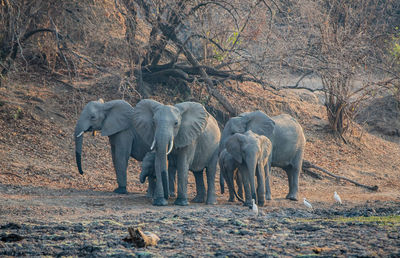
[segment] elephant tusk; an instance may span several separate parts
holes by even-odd
[[[155,146],[155,141],[156,143],[155,137],[150,148],[150,150],[153,150]]]
[[[81,132],[76,136],[77,138],[81,137],[84,132],[83,130],[82,132]]]
[[[171,140],[170,143],[169,149],[167,153],[167,155],[172,151],[173,147],[173,140]]]

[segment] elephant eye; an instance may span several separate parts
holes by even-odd
[[[90,118],[90,120],[95,120],[96,118],[96,116],[95,115],[91,115]]]
[[[174,126],[177,127],[178,125],[178,121],[175,121]]]

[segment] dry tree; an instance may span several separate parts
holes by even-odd
[[[129,46],[130,75],[137,83],[138,89],[144,97],[148,94],[147,90],[155,83],[178,85],[183,93],[191,94],[190,84],[194,82],[202,83],[206,88],[209,94],[220,102],[229,115],[235,115],[239,112],[218,89],[217,85],[222,84],[228,80],[245,81],[253,81],[259,83],[264,83],[264,79],[255,77],[245,64],[249,62],[248,40],[251,34],[256,34],[257,27],[254,23],[254,17],[270,13],[268,3],[264,1],[226,1],[222,0],[214,1],[199,0],[195,1],[175,0],[164,1],[150,0],[119,0],[118,4],[125,18],[126,36]],[[136,38],[139,30],[137,19],[139,14],[145,22],[149,32],[141,45]]]
[[[291,69],[301,74],[300,80],[311,75],[318,77],[322,83],[322,88],[318,89],[322,91],[325,98],[324,102],[331,128],[336,133],[345,141],[344,136],[353,120],[360,104],[367,99],[375,95],[377,91],[381,90],[381,79],[375,68],[381,65],[383,56],[381,51],[388,36],[396,13],[399,9],[399,4],[394,1],[383,1],[379,0],[369,1],[329,0],[302,0],[285,9],[286,19],[285,27],[290,33],[279,32],[284,37],[286,43],[285,53],[281,55],[281,62]],[[294,88],[298,87],[298,81],[296,84]]]
[[[64,38],[59,32],[49,16],[49,4],[45,1],[5,0],[0,2],[0,27],[2,27],[0,34],[0,67],[2,78],[3,79],[13,66],[15,60],[18,54],[20,54],[25,64],[28,65],[28,59],[36,58],[24,48],[28,41],[35,37],[36,48],[41,48],[47,55],[42,56],[49,65],[50,62],[55,63],[53,60],[58,54],[66,60],[61,51]],[[49,34],[52,39],[50,42],[48,39]],[[52,8],[56,9],[58,7],[53,5]],[[46,15],[46,19],[42,18]]]

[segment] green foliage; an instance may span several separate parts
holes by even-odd
[[[392,35],[389,49],[391,54],[396,60],[396,64],[400,64],[400,32],[399,27],[395,27],[395,33]]]
[[[14,120],[21,119],[23,118],[23,111],[19,106],[13,116]]]
[[[399,227],[400,225],[400,216],[398,215],[390,215],[388,216],[374,216],[366,217],[362,216],[356,217],[339,217],[335,218],[319,219],[300,219],[297,221],[305,222],[326,221],[340,223],[352,223],[350,222],[359,223],[371,224],[372,223],[381,226],[390,226]]]
[[[220,40],[216,39],[215,42],[221,46],[224,50],[233,48],[235,46],[240,46],[242,42],[241,38],[239,37],[241,32],[237,31],[233,31],[225,40]],[[215,59],[219,62],[221,62],[225,60],[231,54],[227,51],[223,51],[215,45],[212,45],[213,55]]]
[[[392,73],[396,75],[397,73],[396,79],[393,80],[391,85],[392,85],[389,89],[392,93],[395,98],[400,101],[400,79],[399,81],[400,75],[400,33],[399,26],[395,26],[395,31],[391,37],[389,43],[388,41],[389,63],[389,68],[392,72]]]

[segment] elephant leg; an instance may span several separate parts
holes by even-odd
[[[235,165],[230,162],[225,162],[222,164],[220,164],[220,177],[227,182],[228,187],[229,197],[228,201],[230,202],[234,202],[235,198],[234,187],[234,182],[236,179],[236,184],[240,187],[241,191],[240,194],[239,192],[241,198],[243,198],[242,186],[241,185],[239,186],[237,167],[235,167]]]
[[[175,185],[176,171],[176,167],[169,164],[168,167],[169,185],[169,195],[170,197],[174,197],[176,196],[175,191]]]
[[[293,164],[284,168],[287,174],[289,183],[289,192],[286,198],[292,200],[297,201],[298,185],[299,177],[302,166],[303,156],[303,151],[299,151],[297,154],[295,159],[293,159]]]
[[[129,136],[123,133],[119,133],[109,137],[109,142],[110,140],[112,158],[117,180],[118,186],[114,191],[116,193],[123,194],[127,193],[126,187],[127,183],[127,169],[131,148],[131,144],[125,144],[132,141]]]
[[[258,204],[259,206],[263,206],[265,202],[264,196],[265,196],[264,176],[264,172],[262,169],[263,167],[260,163],[257,167],[256,175],[257,179],[257,194]]]
[[[203,203],[205,200],[205,188],[203,175],[203,171],[202,171],[193,172],[193,173],[195,177],[196,187],[196,194],[195,198],[191,200],[192,202],[197,203]]]
[[[177,170],[178,174],[177,187],[177,198],[174,203],[175,205],[186,206],[189,204],[187,196],[188,171],[189,167],[186,156],[188,155],[184,152],[188,150],[183,149],[182,152],[184,153],[180,153],[177,158]]]
[[[217,149],[213,155],[211,160],[206,168],[207,182],[207,197],[206,204],[213,205],[217,203],[216,199],[215,184],[216,170],[218,159],[218,151]]]
[[[287,194],[286,199],[297,201],[298,183],[300,169],[294,166],[290,166],[292,165],[289,166],[284,168],[285,171],[288,177],[289,187],[289,193]]]
[[[234,180],[232,180],[233,185],[231,187],[229,183],[228,185],[229,197],[228,201],[230,202],[234,202],[235,199],[234,190],[233,188],[235,187],[234,184]],[[229,175],[235,178],[235,171],[232,171],[232,173],[233,174]],[[228,177],[226,180],[230,180]]]
[[[229,193],[229,197],[228,202],[234,202],[235,198],[234,194],[234,190],[230,187],[228,189]]]
[[[156,185],[156,179],[153,177],[148,177],[148,184],[149,182],[148,187],[146,197],[151,198],[153,198],[154,194],[154,192]]]
[[[264,167],[265,177],[265,185],[266,193],[265,191],[266,200],[272,200],[270,184],[270,178],[271,168],[270,164],[268,164]]]
[[[220,172],[220,177],[222,177],[224,181],[226,181],[228,187],[229,197],[228,201],[230,202],[234,202],[235,198],[234,189],[234,181],[235,177],[236,169],[231,169],[230,167],[226,166],[220,166],[221,174]]]
[[[228,187],[229,197],[228,201],[230,202],[234,202],[235,198],[234,187],[234,181],[235,177],[236,169],[231,169],[230,167],[226,166],[228,164],[220,164],[220,176],[222,179],[222,180],[226,181]]]

